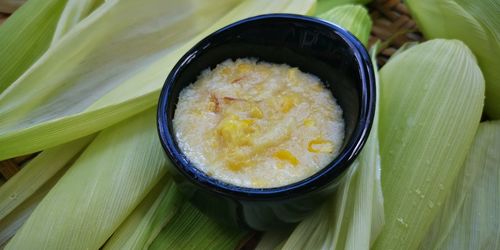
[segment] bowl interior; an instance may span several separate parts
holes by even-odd
[[[172,121],[180,92],[183,88],[196,81],[200,72],[208,68],[212,68],[227,59],[248,58],[255,58],[261,61],[271,62],[280,64],[284,63],[294,67],[298,67],[301,71],[315,75],[321,79],[331,91],[343,111],[343,116],[345,123],[345,133],[343,146],[338,157],[331,165],[346,165],[339,163],[352,160],[354,156],[352,151],[359,150],[363,143],[370,124],[366,124],[371,118],[367,111],[374,100],[370,100],[369,92],[373,91],[367,83],[373,80],[373,76],[369,74],[371,65],[365,49],[354,37],[344,30],[332,24],[316,19],[300,16],[275,14],[245,20],[222,29],[203,40],[184,56],[168,77],[166,84],[168,89],[163,91],[160,100],[160,105],[164,105],[168,132],[173,135]],[[328,171],[335,172],[337,176],[347,166],[339,166]],[[166,103],[162,104],[162,98],[166,98]]]

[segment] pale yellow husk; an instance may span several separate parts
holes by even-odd
[[[62,13],[57,24],[52,40],[52,44],[53,44],[60,40],[64,34],[65,34],[78,24],[82,20],[85,18],[104,2],[104,0],[68,0]],[[106,4],[111,4],[112,1],[106,1]]]
[[[500,1],[496,0],[477,0],[473,1],[467,0],[409,0],[405,2],[411,11],[414,18],[417,23],[419,28],[427,38],[437,38],[458,39],[462,41],[470,48],[477,58],[486,82],[486,92],[485,109],[489,117],[493,119],[500,119],[500,17]]]
[[[365,4],[371,2],[371,0],[318,0],[317,2],[317,6],[315,10],[315,15],[321,14],[326,12],[337,6],[349,4]]]
[[[471,51],[461,41],[436,39],[414,46],[393,57],[380,71],[380,124],[379,131],[382,162],[382,183],[386,223],[374,246],[375,249],[414,249],[418,247],[450,191],[452,185],[462,166],[473,139],[481,117],[484,98],[484,79]]]
[[[462,169],[449,197],[444,204],[442,209],[422,243],[419,249],[448,249],[452,250],[469,249],[500,249],[500,154],[500,121],[489,121],[480,124],[473,144]]]
[[[34,63],[49,47],[59,19],[67,0],[46,0],[44,1],[30,1],[26,3],[4,22],[0,26],[0,56],[3,60],[0,60],[0,94],[8,87]],[[13,2],[16,0],[0,0],[0,9],[2,4],[8,4],[8,2]]]
[[[60,170],[56,173],[33,193],[28,197],[23,200],[23,202],[16,206],[14,210],[0,220],[0,249],[4,249],[10,239],[14,236],[17,231],[25,222],[40,202],[66,171],[70,167],[67,165]]]
[[[144,92],[151,84],[160,87],[169,71],[169,67],[151,69],[151,65],[172,52],[182,44],[208,28],[215,21],[237,4],[237,0],[224,0],[216,5],[207,1],[154,0],[140,1],[126,0],[106,2],[72,28],[10,86],[0,96],[0,160],[41,150],[93,133],[153,106],[157,100],[157,94],[148,95]],[[127,86],[125,93],[118,90],[120,98],[110,97],[118,87],[126,84],[132,80],[136,86]],[[146,95],[147,103],[136,99],[129,105],[125,102],[135,99],[131,95],[135,97]],[[175,63],[179,56],[170,56],[170,62]],[[155,71],[142,74],[138,73],[150,69]],[[97,111],[90,115],[86,115],[91,110]],[[112,106],[118,103],[123,105]],[[100,99],[100,104],[95,104]]]
[[[181,205],[183,204],[184,198],[178,191],[176,186],[171,178],[167,175],[152,189],[146,198],[142,201],[113,234],[113,235],[106,243],[103,249],[147,249],[152,242],[163,228],[176,213]]]
[[[224,227],[214,221],[199,211],[189,203],[185,203],[178,214],[168,223],[153,242],[149,248],[153,250],[158,249],[199,249],[228,250],[235,249],[238,243],[246,233],[240,229]]]
[[[329,21],[339,25],[342,27],[345,27],[352,33],[366,46],[367,46],[368,41],[372,25],[372,22],[367,10],[361,5],[355,5],[350,4],[346,5],[342,5],[325,12],[318,16],[318,17]]]
[[[0,186],[0,221],[28,198],[65,166],[67,166],[90,142],[93,138],[93,136],[88,136],[75,141],[48,149],[38,155],[17,173],[4,185]]]
[[[146,112],[114,126],[100,133],[39,204],[23,226],[9,243],[6,249],[96,249],[102,246],[115,230],[165,174],[167,163],[156,132],[155,119],[155,111],[152,109]]]

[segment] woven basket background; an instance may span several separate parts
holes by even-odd
[[[423,37],[417,28],[415,23],[412,19],[408,10],[401,0],[374,0],[367,6],[373,21],[373,26],[369,42],[369,46],[380,40],[382,42],[377,57],[377,62],[379,67],[383,66],[395,51],[405,43],[408,42],[423,41]],[[28,162],[37,154],[18,157],[11,159],[0,161],[0,183],[9,179],[13,176]],[[260,236],[257,232],[247,236],[241,243],[238,249],[254,249],[259,240]],[[9,13],[0,13],[0,26],[8,17]]]

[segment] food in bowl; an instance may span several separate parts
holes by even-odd
[[[270,188],[284,186],[304,179],[316,173],[332,161],[338,154],[344,139],[344,123],[341,110],[330,90],[326,88],[319,78],[284,64],[277,64],[259,61],[251,58],[243,58],[235,60],[227,60],[219,64],[213,69],[207,69],[202,72],[196,81],[181,91],[175,112],[173,122],[175,137],[181,150],[193,165],[215,179],[238,186],[254,188]]]

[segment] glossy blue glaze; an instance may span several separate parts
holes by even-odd
[[[198,43],[182,57],[169,74],[161,93],[158,109],[158,129],[162,144],[168,156],[174,165],[173,174],[182,192],[186,194],[192,202],[204,212],[222,223],[259,230],[265,230],[299,222],[330,195],[342,180],[346,170],[359,153],[368,137],[373,119],[375,106],[375,78],[370,58],[364,46],[350,33],[337,25],[315,18],[290,14],[269,14],[249,18],[236,22],[213,33]],[[344,120],[346,124],[344,144],[338,156],[322,170],[310,177],[298,182],[282,187],[261,189],[240,187],[225,183],[208,176],[193,166],[179,148],[175,140],[172,122],[179,94],[182,89],[195,81],[202,70],[213,67],[229,58],[236,58],[252,57],[266,62],[284,63],[319,77],[332,92],[343,111]]]

